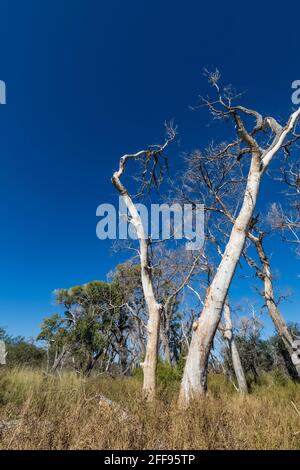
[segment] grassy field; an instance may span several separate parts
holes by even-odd
[[[198,400],[186,411],[179,411],[176,405],[178,390],[178,382],[160,386],[158,399],[152,405],[147,405],[140,397],[141,383],[139,378],[114,379],[101,376],[94,378],[84,379],[66,371],[60,376],[47,376],[38,371],[26,369],[4,369],[0,369],[0,421],[9,422],[16,419],[15,425],[9,429],[0,430],[0,449],[300,449],[300,415],[295,408],[300,409],[300,386],[282,377],[270,374],[263,376],[261,384],[253,387],[249,396],[240,396],[222,376],[210,376],[210,394]],[[103,400],[102,395],[113,401],[113,406]]]

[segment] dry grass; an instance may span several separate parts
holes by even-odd
[[[237,394],[221,376],[210,377],[210,395],[194,402],[190,409],[184,412],[179,411],[176,406],[178,383],[160,389],[158,398],[153,405],[146,405],[140,397],[141,382],[136,378],[114,379],[103,377],[93,378],[85,380],[71,373],[64,373],[61,377],[45,376],[37,371],[22,369],[3,370],[0,373],[0,421],[20,420],[17,426],[0,433],[0,449],[300,449],[300,417],[290,401],[293,401],[300,410],[300,386],[288,381],[279,382],[273,375],[265,376],[262,384],[253,389],[251,395],[244,397]],[[118,409],[113,409],[101,401],[101,394],[113,400],[127,413],[127,417]]]

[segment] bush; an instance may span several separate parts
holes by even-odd
[[[164,387],[179,382],[181,378],[180,370],[177,366],[173,366],[163,361],[159,361],[157,368],[157,384]],[[143,372],[142,368],[136,368],[133,373],[133,377],[137,379],[142,383],[143,377]]]
[[[22,339],[21,340],[7,344],[7,366],[15,366],[17,365],[22,366],[41,367],[45,364],[46,360],[46,352],[42,349],[33,344],[29,343]]]

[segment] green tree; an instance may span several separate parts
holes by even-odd
[[[55,370],[72,356],[76,361],[77,367],[87,375],[91,372],[100,358],[105,359],[108,355],[112,356],[115,349],[116,335],[120,313],[122,296],[117,284],[100,281],[92,281],[92,282],[67,289],[59,289],[55,291],[55,298],[56,304],[64,306],[64,316],[57,314],[44,320],[38,339],[46,341],[51,355],[54,359],[52,369]]]
[[[27,341],[24,337],[20,336],[14,337],[8,334],[5,327],[0,327],[0,340],[4,341],[6,345],[7,355],[7,363],[8,367],[17,365],[35,367],[41,367],[45,362],[46,354],[44,349],[38,346],[32,341]]]

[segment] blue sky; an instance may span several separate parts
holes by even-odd
[[[103,202],[115,202],[116,196],[110,182],[111,173],[123,153],[137,150],[162,138],[164,119],[174,118],[180,129],[180,150],[187,151],[206,144],[212,130],[206,126],[208,115],[203,111],[195,113],[189,110],[205,84],[201,75],[203,67],[219,67],[225,81],[246,92],[245,102],[265,113],[285,118],[291,110],[291,82],[300,78],[299,55],[299,3],[290,2],[279,11],[272,2],[238,2],[160,1],[42,0],[1,0],[0,57],[0,79],[7,83],[7,104],[0,107],[0,202],[1,220],[0,243],[0,325],[6,325],[12,334],[35,335],[42,318],[55,311],[51,296],[53,289],[103,278],[116,262],[109,250],[111,245],[96,238],[96,207]],[[297,290],[297,262],[288,248],[281,254],[274,240],[272,246],[274,268],[279,272],[278,285],[284,290],[288,285]],[[300,297],[295,294],[285,306],[285,317],[296,320]],[[175,173],[181,166],[180,152],[176,145],[170,153],[170,169]],[[274,199],[274,185],[265,183],[264,204]],[[244,281],[236,280],[233,290],[240,292]]]

